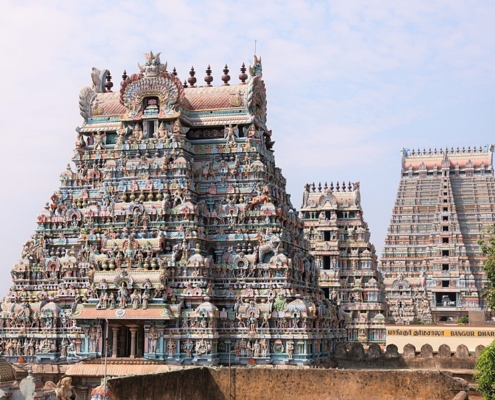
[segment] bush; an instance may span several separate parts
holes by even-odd
[[[457,324],[465,324],[469,323],[469,317],[467,316],[463,316],[461,317],[457,320]]]
[[[484,289],[483,297],[485,297],[487,301],[488,308],[495,310],[495,226],[491,226],[484,235],[484,238],[478,241],[478,243],[481,247],[482,252],[487,257],[484,262],[483,267],[486,277],[488,281]]]
[[[482,350],[476,364],[474,378],[476,379],[478,386],[478,391],[483,395],[485,400],[495,400],[495,341]]]

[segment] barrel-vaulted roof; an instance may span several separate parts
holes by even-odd
[[[124,76],[118,92],[110,91],[112,86],[105,87],[101,80],[108,79],[109,71],[92,69],[93,86],[83,88],[80,93],[79,102],[81,116],[85,119],[80,133],[117,131],[123,121],[131,122],[143,119],[157,118],[163,120],[180,118],[183,123],[192,127],[249,124],[253,123],[264,129],[266,120],[266,92],[261,73],[261,63],[258,69],[251,69],[252,75],[248,81],[232,86],[225,81],[220,87],[209,84],[202,86],[182,84],[177,75],[166,71],[166,64],[154,71],[150,72],[144,69],[139,73]],[[146,109],[148,98],[156,99],[158,112],[152,116]]]

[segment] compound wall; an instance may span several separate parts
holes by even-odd
[[[428,344],[437,349],[441,345],[446,344],[455,349],[459,345],[466,345],[471,352],[474,352],[476,347],[480,345],[485,346],[489,345],[495,338],[495,326],[469,326],[427,325],[386,325],[386,345],[393,344],[402,349],[406,344],[411,344],[420,349],[423,345]]]
[[[435,399],[440,400],[450,400],[464,388],[461,383],[438,371],[374,370],[297,369],[249,368],[217,368],[194,368],[153,375],[133,376],[112,379],[107,382],[116,400],[141,400],[145,399],[162,400],[168,399],[207,400],[225,400],[229,399],[256,400],[264,399],[305,400],[319,399],[352,400],[390,400],[394,399],[409,400]]]

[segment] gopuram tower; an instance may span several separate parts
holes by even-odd
[[[340,183],[321,186],[305,185],[301,210],[306,238],[310,239],[311,251],[319,269],[319,285],[324,290],[325,296],[340,305],[340,313],[347,332],[347,340],[368,343],[385,343],[385,317],[387,309],[382,278],[377,269],[377,258],[374,245],[370,241],[370,232],[367,224],[363,218],[359,182],[346,184],[344,181],[340,187]]]
[[[482,295],[485,279],[482,267],[484,259],[478,241],[495,222],[495,183],[493,173],[493,145],[478,148],[412,151],[402,149],[402,167],[400,184],[381,258],[380,269],[384,275],[390,311],[389,316],[397,323],[406,323],[418,320],[428,322],[454,321],[471,311],[484,309],[485,303]]]
[[[37,229],[23,248],[22,257],[12,269],[13,285],[2,305],[2,353],[13,360],[22,355],[28,362],[102,356],[154,359],[173,364],[200,364],[237,363],[311,364],[327,358],[337,340],[345,339],[345,330],[339,329],[337,307],[319,292],[316,266],[309,253],[310,245],[304,237],[303,226],[285,190],[286,182],[274,159],[272,134],[266,124],[266,91],[262,76],[261,58],[255,57],[248,76],[243,63],[239,84],[230,84],[229,69],[223,69],[222,85],[214,87],[210,68],[206,69],[205,85],[198,87],[193,67],[184,83],[160,61],[159,54],[148,53],[139,72],[128,76],[125,71],[118,92],[113,92],[110,71],[92,69],[93,86],[82,89],[78,103],[84,122],[78,133],[71,165],[61,174],[61,186],[37,217]]]

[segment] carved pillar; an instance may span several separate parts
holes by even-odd
[[[89,328],[85,328],[84,331],[83,352],[89,353]]]
[[[120,328],[121,327],[117,325],[113,325],[112,328],[113,337],[112,344],[112,358],[117,358],[118,348],[117,346],[118,342],[118,333]]]
[[[166,349],[164,343],[164,328],[158,328],[158,336],[156,353],[166,353]]]
[[[147,325],[144,329],[144,353],[151,353],[149,335],[150,327],[148,326]]]
[[[138,327],[135,325],[130,325],[132,326],[128,326],[131,334],[131,341],[130,358],[135,358],[136,352],[136,335]]]

